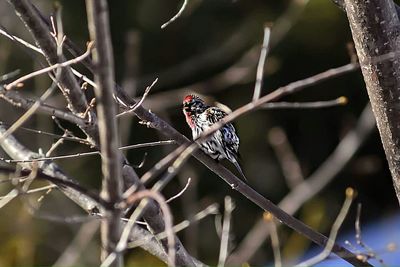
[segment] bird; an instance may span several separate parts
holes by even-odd
[[[236,132],[236,130],[232,123],[227,123],[205,140],[199,143],[201,149],[212,158],[218,162],[223,159],[226,159],[233,163],[236,168],[240,173],[243,178],[247,181],[247,179],[243,172],[239,162],[240,157],[239,150],[239,138]],[[183,102],[183,111],[186,121],[192,132],[192,136],[194,141],[205,131],[207,131],[211,126],[225,117],[228,113],[217,107],[207,105],[201,98],[193,94],[191,94],[184,97]]]

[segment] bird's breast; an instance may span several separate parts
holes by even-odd
[[[191,114],[188,112],[184,111],[184,116],[185,114],[186,121],[190,128],[194,128],[195,126],[193,119],[193,115],[192,117]]]

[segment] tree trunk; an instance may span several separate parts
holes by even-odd
[[[390,0],[345,0],[345,7],[362,71],[373,110],[393,180],[395,191],[400,203],[400,110],[399,106],[400,98],[400,64],[398,58],[400,50],[400,24],[394,3]],[[391,56],[390,52],[396,53],[397,57]]]

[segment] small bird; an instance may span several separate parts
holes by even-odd
[[[232,162],[238,170],[245,180],[247,180],[238,161],[240,156],[239,153],[239,140],[234,127],[231,123],[227,123],[206,140],[200,143],[200,146],[203,151],[214,159],[218,161],[225,158]],[[187,95],[183,101],[183,112],[186,118],[186,121],[192,131],[193,140],[196,140],[200,136],[202,132],[206,131],[215,123],[225,117],[227,113],[217,107],[213,107],[206,105],[204,101],[199,97],[195,95]]]

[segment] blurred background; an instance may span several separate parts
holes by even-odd
[[[233,110],[252,100],[256,69],[265,25],[272,26],[271,47],[266,63],[262,95],[266,94],[279,87],[351,61],[348,45],[352,40],[345,14],[329,0],[289,0],[273,1],[251,0],[191,0],[180,18],[164,29],[159,28],[180,9],[182,1],[135,0],[131,1],[109,1],[110,17],[117,83],[121,84],[131,96],[140,98],[146,87],[157,77],[158,81],[143,105],[167,121],[187,137],[191,137],[191,133],[185,122],[181,107],[182,97],[189,93],[196,93],[205,97],[208,103],[221,102]],[[333,152],[341,140],[355,127],[368,99],[361,73],[357,71],[319,84],[287,97],[282,100],[296,102],[329,100],[344,96],[348,98],[348,105],[319,109],[260,110],[238,118],[235,122],[241,141],[242,164],[250,185],[273,202],[278,204],[290,191],[293,186],[287,177],[287,172],[293,162],[293,154],[298,161],[296,184],[313,174]],[[36,201],[43,193],[16,199],[0,210],[0,266],[52,265],[87,222],[61,220],[84,214],[78,207],[54,189],[40,203]],[[295,215],[307,224],[327,235],[342,205],[347,187],[352,186],[358,193],[355,203],[362,203],[361,225],[376,223],[378,229],[385,228],[384,224],[378,223],[398,214],[398,204],[377,129],[367,130],[357,153],[334,177],[326,187],[302,205]],[[259,208],[233,190],[218,177],[194,159],[190,159],[179,174],[163,192],[167,198],[179,192],[190,176],[191,182],[187,191],[170,205],[176,222],[188,218],[212,203],[218,203],[222,213],[224,196],[230,195],[236,204],[232,219],[231,253],[238,252],[241,243],[263,214]],[[220,240],[216,227],[219,223],[218,216],[211,215],[178,234],[190,253],[207,264],[217,264]],[[19,69],[23,75],[39,67],[40,56],[21,47],[2,36],[0,40],[0,75]],[[64,33],[84,50],[88,40],[85,1],[61,0]],[[100,160],[98,156],[58,160],[63,169],[89,188],[99,189],[101,180]],[[167,139],[156,131],[139,124],[135,117],[125,116],[120,119],[121,145],[133,144]],[[286,227],[279,227],[282,258],[288,264],[301,258],[314,245]],[[172,145],[127,151],[127,155],[132,164],[140,164],[145,156],[144,165],[136,171],[142,174],[173,149]],[[0,24],[9,32],[31,42],[32,38],[6,1],[0,0]],[[15,134],[23,144],[36,151],[41,147],[45,152],[55,140],[50,137],[19,131]],[[257,265],[270,264],[273,260],[269,237],[244,262]],[[387,232],[382,235],[384,242],[369,244],[383,260],[397,251],[386,247],[400,241],[400,234]],[[96,265],[99,258],[98,235],[93,232],[93,238],[75,264],[84,265]],[[126,254],[126,265],[162,264],[141,249],[135,249]],[[40,76],[24,84],[23,94],[40,95],[51,84],[48,77]],[[62,133],[48,116],[36,115],[24,126],[56,133]],[[22,112],[2,100],[0,107],[0,120],[10,125]],[[354,240],[354,220],[356,216],[356,205],[352,206],[341,231]],[[54,154],[61,155],[89,151],[87,146],[66,142]],[[48,16],[53,12],[54,1],[38,0],[33,2]],[[57,93],[47,102],[59,106],[65,106],[62,95]],[[9,183],[0,183],[1,196],[7,194],[12,187]],[[63,122],[63,126],[81,135],[76,127]],[[28,198],[39,207],[33,213]],[[90,78],[90,74],[83,66],[76,67]],[[224,162],[225,166],[235,171],[229,163]],[[289,165],[281,165],[286,161],[289,154]]]

